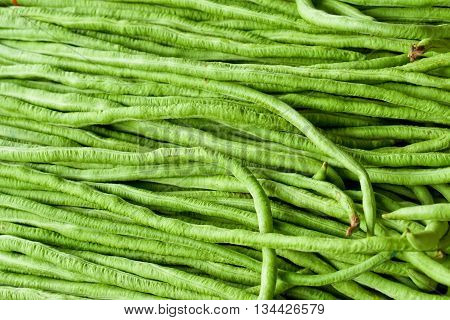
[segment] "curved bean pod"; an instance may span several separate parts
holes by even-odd
[[[284,257],[299,266],[305,267],[318,274],[331,274],[336,272],[336,269],[316,255],[308,253],[290,251],[286,250],[277,250],[278,254]],[[383,298],[380,295],[372,291],[367,290],[361,287],[353,281],[344,281],[344,282],[332,284],[332,287],[346,296],[350,297],[357,300],[362,299],[378,300]]]
[[[407,95],[421,99],[435,101],[446,105],[450,105],[449,101],[446,98],[446,91],[441,89],[411,85],[403,83],[397,83],[387,82],[389,83],[378,84],[378,86],[385,88],[396,90],[403,93],[407,94]]]
[[[429,23],[438,22],[450,23],[450,9],[442,8],[425,7],[423,8],[389,8],[377,7],[379,8],[374,8],[363,10],[364,13],[370,16],[375,18],[380,21],[405,21],[410,22],[419,20],[423,22]]]
[[[306,92],[302,94],[288,94],[280,95],[279,99],[296,108],[310,108],[316,110],[320,110],[334,112],[342,112],[363,115],[367,115],[379,118],[403,119],[415,121],[420,120],[427,122],[433,122],[440,123],[442,120],[426,112],[415,109],[390,104],[381,102],[370,101],[363,99],[358,99],[347,97],[342,97],[316,92]]]
[[[392,125],[390,126],[370,126],[364,127],[331,129],[328,132],[339,135],[372,139],[387,139],[391,138],[398,139],[414,139],[427,140],[431,138],[438,138],[442,136],[450,136],[450,130],[443,128],[424,127],[399,125]]]
[[[391,213],[383,214],[383,218],[387,219],[412,220],[425,220],[446,221],[450,221],[450,204],[432,204],[430,205],[426,205],[411,207],[402,208]]]
[[[426,185],[450,183],[450,167],[443,167],[445,168],[421,169],[398,169],[376,168],[368,168],[367,170],[370,178],[373,183],[380,183],[398,185],[414,186],[415,185]],[[339,170],[339,172],[343,177],[347,177],[356,180],[357,178],[354,174],[346,170]]]
[[[380,69],[384,68],[395,67],[403,65],[409,62],[409,58],[407,54],[402,55],[398,55],[394,57],[389,56],[387,57],[382,57],[366,60],[358,61],[344,62],[316,64],[311,67],[325,69]]]
[[[179,164],[142,165],[136,166],[116,166],[112,168],[102,169],[79,169],[56,165],[36,164],[30,164],[29,166],[38,170],[55,174],[61,177],[73,180],[77,180],[97,182],[129,181],[159,178],[193,176],[198,175],[227,174],[227,171],[212,165],[206,164],[198,164],[183,163]]]
[[[450,270],[424,253],[420,252],[411,252],[407,253],[401,253],[399,257],[405,260],[413,265],[417,269],[421,271],[429,277],[434,280],[445,285],[450,285]]]
[[[423,293],[419,291],[411,289],[405,285],[389,280],[370,272],[364,273],[356,278],[355,281],[369,287],[371,287],[390,297],[394,299],[403,300],[418,300],[422,299],[431,300],[445,300],[449,299],[448,297]],[[349,265],[343,263],[337,262],[332,262],[340,268],[344,268]]]
[[[351,17],[373,21],[374,19],[370,16],[366,15],[356,8],[346,3],[335,0],[320,0],[317,4],[319,9],[321,9],[329,13],[339,15]]]
[[[289,283],[301,286],[321,286],[333,283],[352,279],[357,277],[361,274],[370,270],[383,262],[389,260],[393,254],[389,253],[380,253],[368,259],[364,262],[336,272],[320,275],[304,275],[293,273],[285,274],[287,273],[280,272],[280,278],[285,281]]]
[[[258,35],[274,41],[297,44],[308,45],[316,45],[339,48],[365,48],[375,50],[384,50],[401,53],[408,53],[415,41],[399,39],[388,39],[380,37],[357,35],[341,35],[337,37],[333,34],[313,34],[291,30],[257,30],[252,32],[252,34]]]

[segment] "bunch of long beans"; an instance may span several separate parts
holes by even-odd
[[[450,129],[450,2],[446,0],[401,0],[389,1],[343,0],[77,0],[0,0],[0,213],[0,299],[270,299],[447,299],[450,282]]]

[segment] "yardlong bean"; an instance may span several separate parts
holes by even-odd
[[[418,206],[412,207],[402,208],[396,211],[383,215],[383,218],[388,219],[413,220],[427,220],[446,221],[450,221],[450,206],[447,204],[432,204],[428,205]]]
[[[105,209],[120,214],[125,214],[140,223],[180,236],[186,236],[211,242],[226,242],[241,245],[257,245],[288,249],[301,249],[305,251],[360,252],[374,252],[390,250],[414,250],[404,238],[398,237],[371,237],[364,239],[353,240],[347,239],[335,239],[315,238],[312,242],[310,237],[302,237],[284,236],[270,233],[262,234],[240,230],[229,230],[212,227],[205,228],[181,222],[174,219],[157,216],[150,210],[128,203],[117,197],[97,191],[85,185],[81,185],[46,174],[42,174],[22,167],[7,166],[3,165],[0,170],[2,175],[26,180],[49,188],[56,185],[63,191],[100,205]],[[198,157],[203,154],[193,150],[190,156]],[[178,152],[173,152],[172,156],[180,155]],[[183,156],[190,155],[186,152]],[[98,198],[92,195],[96,194]]]
[[[82,272],[86,275],[112,285],[117,285],[134,291],[138,291],[146,293],[154,293],[173,298],[194,297],[198,299],[212,299],[215,297],[194,293],[194,292],[173,287],[164,283],[148,280],[110,268],[91,263],[72,255],[66,254],[45,245],[35,242],[11,236],[0,235],[0,246],[2,250],[21,252],[22,253],[40,259],[54,263],[68,270]]]
[[[60,0],[0,0],[0,299],[336,299],[448,299],[450,272],[445,254],[450,254],[450,100],[450,29],[449,0]]]
[[[450,37],[450,26],[444,25],[439,26],[429,25],[415,25],[391,24],[351,17],[339,16],[329,14],[315,8],[311,0],[296,0],[298,11],[301,17],[312,24],[325,27],[332,28],[342,31],[350,31],[367,34],[377,35],[387,37],[414,39],[430,38],[435,37]]]
[[[258,213],[259,213],[258,220],[262,232],[271,232],[272,226],[270,207],[267,197],[262,188],[250,172],[242,167],[239,163],[231,160],[228,160],[224,157],[219,155],[215,156],[202,151],[200,149],[197,151],[191,151],[181,152],[179,155],[180,150],[174,152],[172,156],[175,156],[175,160],[178,156],[186,157],[186,160],[203,159],[209,161],[216,161],[223,162],[223,166],[235,173],[239,178],[248,183],[250,193],[255,197],[255,207]],[[261,289],[261,297],[266,298],[271,298],[275,285],[276,278],[274,275],[276,268],[274,264],[275,256],[273,249],[267,249],[265,253],[266,258],[263,264],[263,273]],[[164,161],[165,155],[156,156],[155,160]],[[149,211],[149,213],[157,220],[161,219]]]

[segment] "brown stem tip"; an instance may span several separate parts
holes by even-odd
[[[350,225],[347,230],[346,232],[346,236],[348,237],[352,235],[353,231],[357,229],[359,226],[359,221],[360,223],[359,217],[355,214],[351,217],[350,221]]]
[[[413,62],[417,60],[418,58],[424,54],[426,49],[424,45],[414,44],[413,44],[408,55],[410,62]]]

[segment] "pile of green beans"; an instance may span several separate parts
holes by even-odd
[[[450,2],[443,0],[269,0],[61,0],[0,0],[0,299],[201,299],[449,299],[450,273],[450,102]]]

